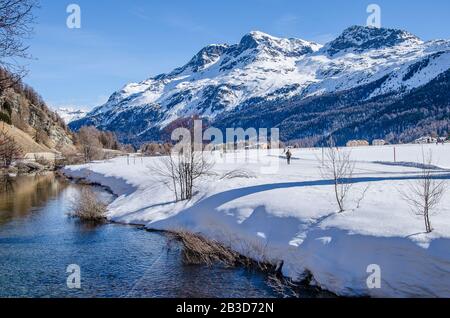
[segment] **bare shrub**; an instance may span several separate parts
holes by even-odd
[[[99,200],[96,194],[88,187],[84,187],[80,192],[76,199],[73,202],[71,210],[69,213],[70,216],[78,218],[84,221],[97,222],[102,222],[106,220],[106,214],[107,208],[105,204]]]
[[[23,150],[9,134],[4,130],[0,130],[0,160],[1,164],[5,167],[9,167],[15,159],[20,159],[23,155]]]
[[[301,298],[301,292],[305,290],[307,284],[299,283],[292,281],[292,280],[279,275],[272,274],[267,277],[267,285],[269,286],[279,294],[286,298]]]
[[[325,151],[325,160],[323,161],[320,169],[322,178],[333,180],[334,186],[334,192],[339,211],[341,213],[345,211],[345,206],[347,197],[350,190],[353,185],[351,182],[355,165],[351,158],[351,152],[337,147],[331,138]]]
[[[62,159],[58,160],[57,166],[73,165],[81,164],[83,163],[85,158],[82,155],[71,149],[67,149],[63,151],[62,152]]]
[[[229,267],[242,266],[249,268],[255,268],[267,273],[277,273],[279,266],[268,261],[256,260],[238,253],[218,241],[207,239],[203,236],[186,231],[179,231],[169,234],[175,239],[181,243],[183,247],[183,260],[188,264],[205,264],[209,266],[219,263]]]
[[[431,233],[433,230],[430,219],[430,216],[434,213],[446,191],[447,182],[444,180],[439,180],[433,177],[433,170],[425,168],[433,165],[432,155],[431,151],[426,157],[424,153],[422,155],[422,163],[423,163],[419,177],[416,181],[410,183],[406,191],[399,191],[402,197],[410,206],[413,212],[417,215],[423,217],[425,226],[426,233]]]
[[[83,126],[79,131],[77,135],[77,139],[80,148],[83,154],[84,160],[86,163],[95,160],[99,160],[103,159],[102,145],[99,140],[100,133],[95,127],[87,126]]]
[[[183,247],[183,260],[188,264],[204,264],[211,266],[217,263],[221,263],[227,266],[236,266],[240,259],[240,255],[230,249],[215,241],[207,240],[200,235],[191,233],[186,231],[180,231],[172,234],[173,238],[182,243]]]
[[[154,163],[151,168],[157,175],[161,177],[163,182],[173,193],[177,201],[191,200],[193,196],[196,181],[203,176],[208,175],[214,164],[203,149],[196,150],[195,147],[190,146],[182,148],[178,151],[171,151],[168,156],[162,158]]]
[[[356,208],[358,209],[360,208],[362,203],[366,197],[367,194],[370,188],[370,185],[367,185],[363,190],[360,195],[356,202],[357,204]]]

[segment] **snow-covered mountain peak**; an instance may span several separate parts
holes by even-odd
[[[316,43],[294,38],[280,38],[258,31],[253,31],[243,36],[237,45],[214,44],[203,47],[187,64],[168,73],[159,75],[137,83],[132,83],[111,95],[107,103],[93,110],[85,119],[74,123],[72,128],[90,123],[99,127],[134,135],[136,139],[142,139],[159,131],[177,119],[197,114],[214,122],[222,114],[242,110],[262,101],[278,103],[291,99],[305,99],[309,97],[346,91],[370,85],[362,98],[368,99],[389,94],[401,94],[426,84],[450,68],[450,42],[439,40],[424,42],[410,33],[400,30],[354,26],[345,30],[340,36],[323,47]]]
[[[287,56],[299,56],[314,52],[320,49],[320,45],[316,43],[294,38],[290,38],[288,39],[275,37],[260,31],[251,31],[242,38],[236,49],[241,53],[246,50],[253,49],[262,50],[276,55],[280,53]]]
[[[379,49],[387,47],[392,47],[403,44],[417,45],[423,43],[419,38],[409,32],[397,29],[379,28],[364,26],[352,26],[343,31],[341,35],[331,42],[327,44],[324,48],[330,55],[334,55],[342,51],[353,50],[359,52],[374,49]]]
[[[280,39],[264,32],[256,30],[253,31],[251,31],[245,36],[250,36],[256,39],[271,39],[275,40]]]
[[[205,47],[198,52],[183,68],[179,69],[177,73],[184,70],[189,69],[193,72],[197,72],[201,71],[205,69],[219,60],[220,58],[226,51],[230,46],[226,44],[213,44]]]
[[[72,122],[83,118],[88,114],[88,110],[81,110],[68,107],[61,107],[56,110],[57,114],[63,119],[66,124],[70,124]]]
[[[251,49],[256,48],[260,46],[273,46],[280,42],[281,39],[260,31],[251,31],[243,36],[239,44],[240,47],[244,49]]]
[[[181,76],[189,76],[195,73],[205,72],[219,61],[219,71],[222,72],[229,70],[239,64],[243,67],[258,60],[263,61],[288,57],[298,57],[318,51],[322,46],[316,43],[294,38],[287,39],[275,37],[260,31],[252,31],[243,36],[239,43],[234,45],[222,44],[212,44],[203,48],[185,65],[167,74],[162,74],[155,77],[154,80],[172,80]],[[141,85],[141,83],[132,85]]]

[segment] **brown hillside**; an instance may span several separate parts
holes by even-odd
[[[15,127],[2,122],[0,125],[0,129],[7,131],[8,135],[14,138],[17,143],[22,149],[24,153],[33,153],[46,152],[50,152],[55,151],[46,146],[36,143],[30,135]]]
[[[71,133],[61,118],[54,112],[49,109],[41,97],[30,87],[20,81],[15,81],[13,77],[6,71],[0,68],[0,121],[6,128],[26,152],[48,152],[49,150],[64,151],[73,150],[73,138]]]

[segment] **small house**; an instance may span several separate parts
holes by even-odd
[[[352,141],[348,141],[346,145],[348,147],[359,147],[368,146],[370,145],[368,141],[364,140],[350,140]]]
[[[383,146],[387,144],[385,140],[380,139],[376,139],[372,141],[372,145],[375,146]]]
[[[428,144],[437,143],[438,139],[434,137],[429,136],[425,136],[417,139],[415,141],[416,144]]]

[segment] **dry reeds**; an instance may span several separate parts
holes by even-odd
[[[106,216],[107,206],[97,198],[96,194],[88,187],[84,187],[80,192],[80,193],[74,201],[72,205],[72,208],[69,214],[73,217],[79,218],[80,220],[92,222],[103,222],[106,220]]]

